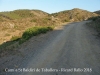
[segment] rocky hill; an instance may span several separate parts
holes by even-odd
[[[2,43],[8,41],[14,36],[21,36],[26,29],[34,26],[53,26],[61,24],[67,22],[71,22],[78,21],[87,20],[88,18],[98,16],[96,13],[89,12],[89,11],[76,8],[75,9],[63,11],[57,13],[49,14],[40,10],[30,10],[26,9],[22,10],[18,10],[7,12],[0,12],[0,43]]]
[[[86,10],[84,10],[77,8],[75,8],[71,10],[67,10],[56,13],[50,14],[59,19],[60,19],[61,22],[66,22],[73,21],[71,22],[75,21],[79,21],[86,20],[91,17],[98,16],[97,14],[90,12]]]

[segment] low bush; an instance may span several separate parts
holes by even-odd
[[[15,48],[20,44],[21,44],[29,39],[33,36],[34,36],[38,35],[42,33],[47,33],[45,32],[53,30],[54,27],[33,27],[28,29],[23,33],[22,37],[20,36],[12,36],[11,40],[6,42],[1,45],[0,46],[0,52],[3,52],[7,50],[10,50],[14,49],[15,46]],[[8,48],[9,46],[9,49]]]
[[[21,38],[19,36],[12,36],[11,41],[17,41]]]
[[[53,30],[53,27],[33,27],[28,29],[23,33],[23,34],[21,39],[19,43],[22,43],[29,39],[33,36],[35,36],[42,33],[47,33],[45,32]]]

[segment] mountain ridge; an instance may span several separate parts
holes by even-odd
[[[73,22],[87,20],[88,18],[98,16],[98,14],[91,12],[89,12],[89,11],[77,8],[73,8],[75,9],[62,11],[59,12],[50,14],[40,10],[33,10],[23,9],[17,10],[6,12],[0,12],[0,43],[2,43],[6,41],[8,41],[14,36],[21,36],[25,30],[31,27],[38,26],[50,26],[61,25],[63,23],[69,22]]]

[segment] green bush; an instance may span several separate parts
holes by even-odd
[[[11,41],[17,41],[21,38],[19,36],[12,36]]]
[[[24,42],[33,36],[35,36],[42,33],[47,33],[45,32],[53,30],[53,27],[34,27],[27,29],[23,34],[21,40],[20,39],[20,43]]]

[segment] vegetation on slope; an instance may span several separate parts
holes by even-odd
[[[63,11],[57,13],[49,14],[45,12],[38,10],[30,10],[26,9],[20,10],[16,10],[8,12],[0,12],[0,35],[3,35],[0,38],[1,42],[0,40],[0,43],[6,42],[4,41],[8,41],[12,38],[14,39],[16,38],[12,36],[18,36],[18,37],[22,36],[23,33],[26,29],[35,26],[33,27],[38,26],[53,26],[61,24],[66,22],[70,22],[79,21],[86,20],[91,17],[98,16],[97,14],[84,10],[76,8],[75,9]],[[9,35],[9,36],[7,35],[8,33]]]
[[[6,12],[0,12],[0,35],[3,35],[1,36],[0,37],[0,44],[6,41],[8,41],[14,36],[21,36],[26,29],[34,26],[49,26],[56,25],[53,23],[56,23],[51,21],[53,20],[49,19],[48,14],[42,11],[38,10],[14,10],[16,11]],[[5,35],[8,34],[9,34],[9,36]]]
[[[100,16],[96,16],[98,17],[93,17],[88,19],[93,21],[87,24],[90,24],[88,25],[95,28],[99,33],[100,35]]]
[[[47,26],[43,27],[35,27],[29,28],[26,30],[25,31],[22,36],[22,37],[17,36],[13,36],[11,39],[11,41],[9,41],[5,43],[4,42],[1,46],[0,44],[0,56],[2,52],[9,51],[10,49],[10,51],[15,49],[13,48],[15,48],[20,44],[21,44],[26,41],[30,39],[31,37],[41,34],[45,33],[49,31],[53,30],[54,27],[48,27],[50,26],[46,27]]]
[[[23,34],[20,42],[23,42],[29,39],[33,36],[35,36],[42,33],[47,33],[45,32],[53,30],[53,27],[34,27],[27,29]]]
[[[79,21],[86,20],[91,17],[98,16],[97,14],[84,10],[76,8],[75,8],[71,10],[62,11],[57,13],[50,14],[53,16],[61,20],[61,22],[71,21],[71,22],[75,21]]]
[[[42,11],[39,11],[39,10],[28,10],[28,9],[23,9],[23,10],[14,10],[14,11],[10,11],[10,12],[0,12],[1,15],[5,16],[5,18],[9,17],[11,19],[15,20],[16,19],[30,18],[36,16],[36,14],[34,14],[35,12],[38,13],[37,15],[41,13],[43,14],[41,16],[43,15],[47,15],[48,14]],[[40,13],[37,12],[40,12]]]

